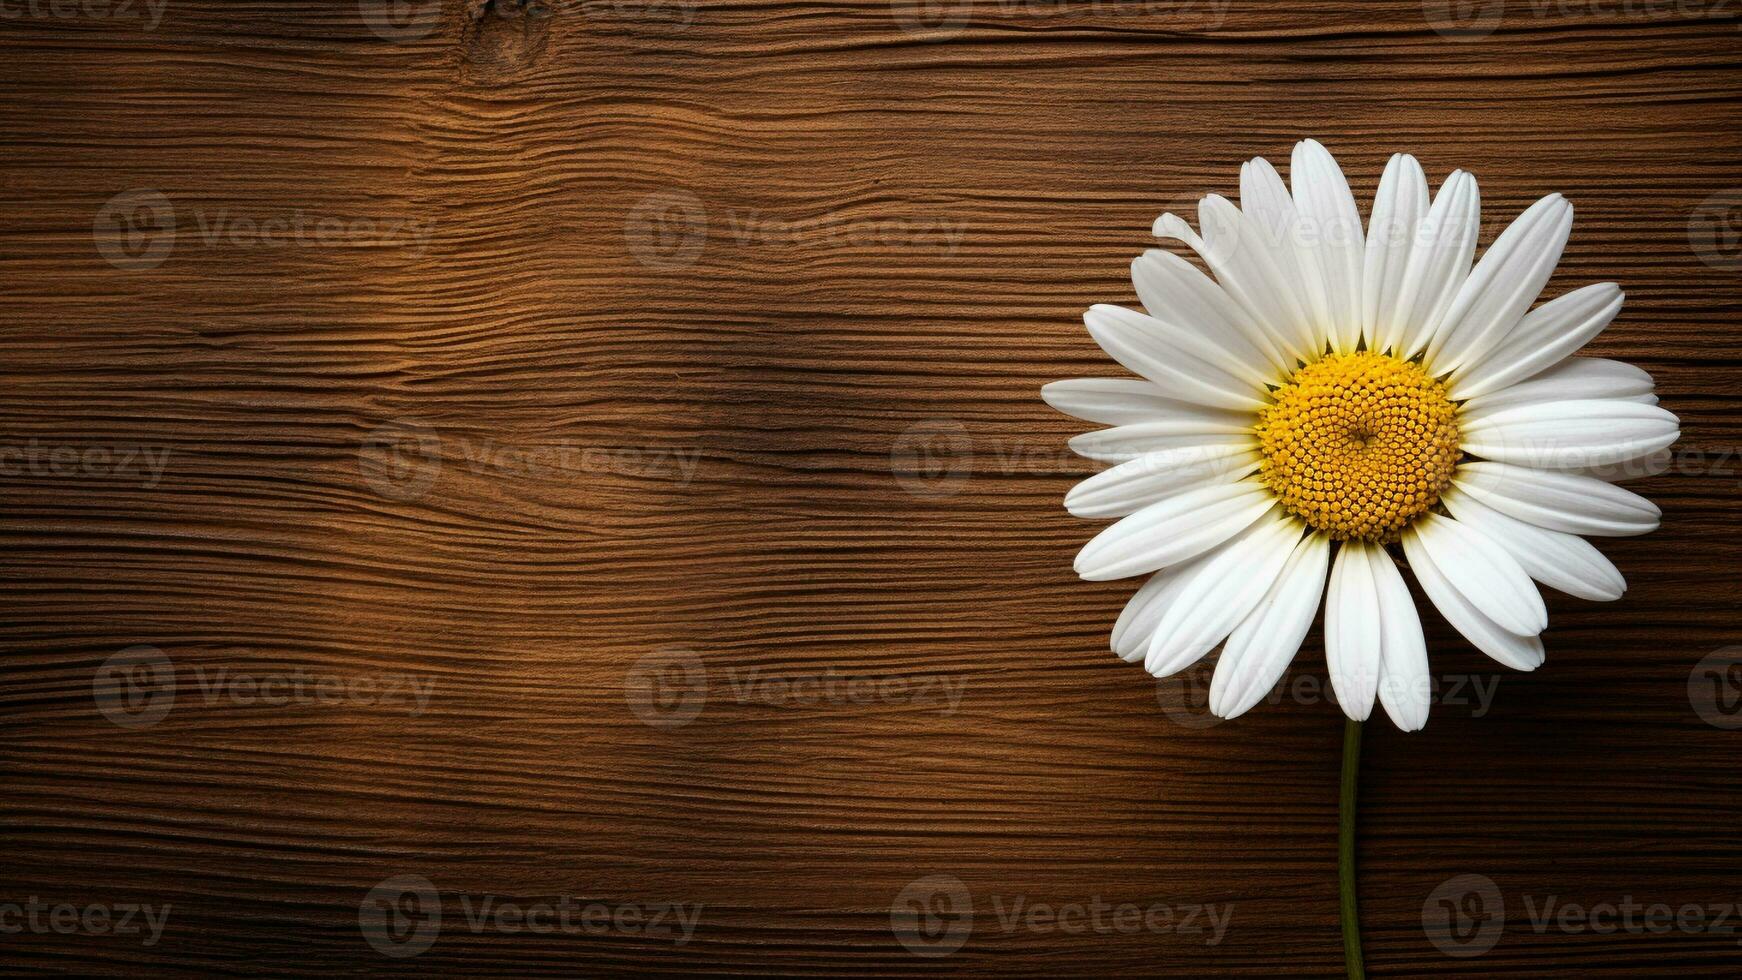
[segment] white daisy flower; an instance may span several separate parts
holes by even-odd
[[[1234,718],[1257,704],[1279,680],[1311,626],[1322,594],[1329,679],[1348,717],[1365,721],[1376,697],[1399,728],[1416,731],[1426,722],[1431,692],[1423,630],[1398,564],[1399,553],[1445,619],[1479,649],[1508,667],[1530,671],[1543,662],[1544,601],[1532,580],[1587,600],[1616,600],[1626,587],[1618,569],[1581,536],[1632,536],[1656,529],[1661,512],[1651,502],[1610,482],[1678,439],[1678,419],[1657,405],[1650,375],[1621,361],[1572,356],[1616,317],[1624,296],[1614,282],[1585,286],[1530,310],[1559,261],[1573,223],[1573,205],[1556,193],[1531,206],[1474,262],[1481,210],[1475,177],[1455,171],[1431,200],[1422,166],[1409,155],[1394,156],[1385,169],[1366,230],[1342,170],[1324,147],[1309,139],[1293,151],[1292,190],[1263,158],[1242,166],[1239,207],[1214,194],[1199,203],[1199,231],[1172,213],[1158,219],[1153,233],[1188,245],[1215,276],[1167,250],[1149,250],[1132,263],[1136,293],[1148,313],[1097,305],[1084,316],[1090,333],[1106,352],[1141,379],[1084,378],[1047,385],[1042,396],[1057,410],[1108,427],[1071,440],[1076,453],[1116,465],[1076,486],[1064,503],[1078,517],[1119,519],[1082,549],[1074,568],[1087,581],[1149,575],[1112,628],[1113,652],[1161,677],[1189,667],[1221,644],[1209,698],[1214,714]]]

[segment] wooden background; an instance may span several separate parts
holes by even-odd
[[[1502,21],[1441,33],[1457,4],[1422,2],[729,2],[447,3],[396,21],[378,3],[170,0],[161,10],[8,0],[0,18],[0,351],[0,598],[0,927],[6,903],[171,907],[161,938],[23,928],[0,933],[6,969],[139,974],[615,974],[1338,975],[1334,863],[1340,712],[1311,687],[1229,724],[1203,725],[1202,690],[1152,682],[1105,651],[1106,632],[1134,584],[1077,582],[1070,559],[1099,526],[1067,516],[1060,498],[1090,468],[1062,451],[1080,425],[1039,402],[1043,382],[1109,371],[1078,319],[1091,302],[1133,302],[1126,269],[1158,212],[1237,187],[1238,162],[1316,135],[1340,156],[1365,207],[1388,154],[1414,151],[1436,181],[1461,166],[1483,179],[1486,237],[1550,190],[1573,198],[1580,218],[1553,291],[1614,278],[1629,306],[1593,349],[1647,367],[1686,433],[1671,471],[1635,485],[1665,509],[1660,534],[1604,544],[1632,585],[1613,605],[1550,597],[1549,665],[1533,676],[1506,673],[1425,615],[1445,697],[1420,735],[1370,723],[1360,823],[1363,916],[1371,975],[1737,976],[1742,934],[1536,931],[1525,903],[1733,904],[1742,899],[1738,732],[1707,723],[1689,698],[1697,663],[1742,638],[1735,556],[1742,482],[1742,274],[1731,230],[1742,205],[1742,33],[1733,3],[1510,4]],[[461,902],[550,903],[564,897],[621,910],[677,902],[704,907],[690,941],[625,925],[583,936],[468,928]],[[1167,928],[1078,932],[1000,920],[1017,903],[1233,906],[1222,937]],[[1507,903],[1504,932],[1486,955],[1454,959],[1431,944],[1421,913],[1436,885],[1466,873],[1491,878]],[[406,874],[431,880],[446,915],[437,942],[414,958],[381,955],[359,926],[371,887]],[[951,956],[917,957],[896,940],[890,909],[906,885],[950,874],[973,896],[972,934]],[[118,700],[116,654],[143,644],[165,659]],[[1290,677],[1323,675],[1316,636]],[[409,677],[428,692],[424,707],[393,691]]]

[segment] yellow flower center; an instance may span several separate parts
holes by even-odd
[[[1289,511],[1338,540],[1386,541],[1395,538],[1409,522],[1435,505],[1449,482],[1460,455],[1456,408],[1443,385],[1417,365],[1389,355],[1366,351],[1350,354],[1332,354],[1303,367],[1273,393],[1274,403],[1261,411],[1256,429],[1263,457],[1261,476]]]

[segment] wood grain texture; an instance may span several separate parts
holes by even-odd
[[[1742,198],[1742,31],[1726,5],[1511,3],[1491,35],[1447,37],[1431,0],[896,4],[881,2],[447,3],[426,23],[381,20],[376,3],[170,0],[158,22],[11,0],[0,23],[0,211],[3,677],[0,693],[0,929],[6,969],[135,975],[348,974],[1340,975],[1334,864],[1340,712],[1310,688],[1228,724],[1203,726],[1201,692],[1153,682],[1105,652],[1106,632],[1134,584],[1077,582],[1070,559],[1098,527],[1065,515],[1060,498],[1090,467],[1062,450],[1080,427],[1038,401],[1043,382],[1109,371],[1078,319],[1089,303],[1133,301],[1126,269],[1158,212],[1237,187],[1238,162],[1316,135],[1336,152],[1366,201],[1390,152],[1414,151],[1436,181],[1458,166],[1481,176],[1487,239],[1541,193],[1566,192],[1580,213],[1555,289],[1616,279],[1629,307],[1593,349],[1650,369],[1686,433],[1671,471],[1634,485],[1664,507],[1662,532],[1604,545],[1632,585],[1613,605],[1550,597],[1549,666],[1530,676],[1497,670],[1427,612],[1435,674],[1451,680],[1422,734],[1369,725],[1361,810],[1363,919],[1371,975],[1736,976],[1741,936],[1708,929],[1581,931],[1529,919],[1544,902],[1732,905],[1742,898],[1738,732],[1709,725],[1689,700],[1694,665],[1742,637],[1735,566],[1742,473],[1742,281],[1730,232]],[[688,942],[635,923],[553,934],[469,923],[478,902],[554,903],[702,907]],[[1434,888],[1459,875],[1486,875],[1505,899],[1504,932],[1483,956],[1445,956],[1422,925]],[[932,875],[953,875],[972,897],[972,931],[950,956],[914,956],[891,927],[902,889]],[[415,957],[383,956],[361,928],[375,885],[402,876],[429,878],[445,915],[435,943]],[[1232,907],[1219,938],[1168,923],[1076,929],[1008,918],[1015,906]],[[169,906],[160,937],[34,927],[4,906]],[[143,644],[168,658],[125,701],[112,657]],[[1323,676],[1315,635],[1290,682]]]

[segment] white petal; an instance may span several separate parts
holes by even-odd
[[[1483,615],[1510,632],[1525,635],[1540,633],[1547,625],[1547,611],[1539,591],[1521,566],[1501,545],[1455,520],[1431,514],[1422,515],[1410,528],[1443,576]]]
[[[1215,557],[1180,593],[1156,627],[1145,659],[1146,670],[1158,677],[1170,676],[1198,661],[1226,637],[1249,614],[1276,581],[1304,530],[1299,521],[1276,508],[1265,518],[1261,518],[1247,535]]]
[[[1572,469],[1564,471],[1608,482],[1622,482],[1656,476],[1668,471],[1676,458],[1673,450],[1667,448],[1602,466]]]
[[[1482,458],[1538,468],[1561,469],[1607,465],[1665,448],[1680,436],[1677,416],[1659,407],[1615,398],[1550,402],[1516,406],[1461,425],[1461,444],[1465,452]]]
[[[1084,321],[1092,337],[1116,360],[1155,383],[1166,397],[1229,411],[1252,411],[1266,404],[1260,394],[1264,382],[1241,376],[1250,369],[1227,351],[1189,330],[1157,320],[1145,314],[1117,306],[1098,304],[1084,313]]]
[[[1303,298],[1303,304],[1310,299],[1309,286],[1303,274],[1299,252],[1302,238],[1299,216],[1290,192],[1275,168],[1265,158],[1254,158],[1241,166],[1241,210],[1250,220],[1249,225],[1258,232],[1258,239],[1288,290]],[[1290,334],[1291,348],[1310,343],[1312,338]],[[1283,374],[1291,373],[1294,363],[1283,363]]]
[[[1337,700],[1349,718],[1363,722],[1370,715],[1377,688],[1381,654],[1380,609],[1371,563],[1366,553],[1371,546],[1361,541],[1345,541],[1340,549],[1330,575],[1325,610],[1325,635],[1327,667]]]
[[[1428,346],[1426,362],[1437,377],[1492,351],[1520,322],[1540,294],[1558,264],[1573,225],[1573,205],[1559,194],[1552,194],[1533,205],[1508,227],[1485,253],[1462,288]]]
[[[1585,536],[1629,536],[1648,533],[1660,525],[1661,511],[1647,499],[1624,489],[1584,475],[1531,469],[1498,462],[1481,461],[1463,464],[1454,472],[1453,484],[1499,512],[1539,527]]]
[[[1553,367],[1522,382],[1469,400],[1462,407],[1461,421],[1468,423],[1507,408],[1545,402],[1581,399],[1618,398],[1638,399],[1653,394],[1653,380],[1647,372],[1626,362],[1602,358],[1570,357]]]
[[[1474,175],[1458,170],[1446,179],[1416,234],[1395,315],[1402,340],[1395,352],[1407,359],[1426,346],[1469,274],[1480,229],[1480,191]]]
[[[1110,645],[1113,652],[1127,662],[1137,663],[1147,649],[1156,626],[1179,592],[1212,557],[1229,546],[1229,541],[1193,559],[1167,567],[1151,576],[1126,605],[1117,619],[1110,638]]]
[[[1246,481],[1241,483],[1212,485],[1169,497],[1120,520],[1090,541],[1077,556],[1074,567],[1081,578],[1093,581],[1111,580],[1149,573],[1203,553],[1248,527],[1275,503],[1273,493],[1260,482]]]
[[[1427,595],[1448,622],[1481,651],[1502,664],[1519,670],[1532,671],[1544,661],[1543,646],[1538,635],[1521,636],[1503,629],[1482,614],[1444,577],[1420,543],[1419,537],[1410,529],[1403,535],[1402,544],[1411,569]]]
[[[1504,547],[1533,579],[1567,594],[1593,601],[1613,601],[1625,592],[1626,582],[1617,568],[1590,543],[1575,535],[1534,526],[1501,513],[1453,487],[1442,496],[1442,502],[1456,519]]]
[[[1194,310],[1167,310],[1160,298],[1153,295],[1149,297],[1170,317],[1147,315],[1115,306],[1098,306],[1091,309],[1090,316],[1100,310],[1142,326],[1166,349],[1182,354],[1190,359],[1184,366],[1189,367],[1200,362],[1213,368],[1217,378],[1225,375],[1242,383],[1244,391],[1258,392],[1277,381],[1274,372],[1256,352],[1250,349],[1240,335],[1231,331],[1219,331],[1213,323],[1203,323],[1184,318],[1181,314],[1193,314]],[[1132,264],[1135,275],[1141,257]]]
[[[1086,518],[1124,517],[1170,494],[1214,483],[1234,482],[1247,476],[1262,464],[1258,452],[1236,445],[1187,447],[1141,456],[1084,480],[1071,490],[1065,498],[1065,507],[1073,515]]]
[[[1218,263],[1222,261],[1222,253],[1212,249],[1209,242],[1197,234],[1187,220],[1171,213],[1165,213],[1156,219],[1152,226],[1152,235],[1157,238],[1177,240],[1191,248],[1205,263],[1215,273]],[[1223,243],[1223,250],[1228,250],[1229,243]]]
[[[1398,153],[1390,159],[1382,176],[1372,211],[1364,258],[1362,306],[1363,332],[1373,350],[1384,351],[1394,348],[1402,342],[1403,326],[1398,307],[1405,283],[1411,251],[1420,225],[1430,209],[1429,189],[1422,167],[1414,157]]]
[[[1268,242],[1292,241],[1296,226],[1297,214],[1293,198],[1278,172],[1266,159],[1259,157],[1242,164],[1240,182],[1240,209],[1263,229]],[[1295,255],[1290,251],[1287,258],[1292,262]]]
[[[1140,299],[1154,318],[1204,332],[1209,339],[1231,351],[1254,371],[1262,384],[1284,378],[1294,366],[1223,289],[1188,261],[1166,250],[1149,249],[1133,262],[1133,283]]]
[[[1278,578],[1254,610],[1236,627],[1225,643],[1214,672],[1209,699],[1210,712],[1227,719],[1241,715],[1262,700],[1282,676],[1311,627],[1323,595],[1328,568],[1329,538],[1320,533],[1308,535],[1298,542]]]
[[[1394,561],[1382,546],[1368,549],[1378,598],[1381,639],[1381,655],[1378,692],[1379,701],[1398,728],[1406,732],[1418,731],[1425,726],[1432,698],[1432,686],[1423,631],[1413,599]]]
[[[1206,412],[1200,415],[1183,415],[1160,421],[1138,423],[1084,433],[1070,439],[1068,445],[1075,453],[1097,461],[1123,463],[1146,454],[1188,447],[1234,446],[1247,449],[1256,448],[1257,442],[1252,433],[1250,419],[1232,418],[1222,413]]]
[[[1329,338],[1338,351],[1353,352],[1359,343],[1362,318],[1363,271],[1365,252],[1364,234],[1359,211],[1341,168],[1322,144],[1310,139],[1298,143],[1294,151],[1290,175],[1295,205],[1304,234],[1298,250],[1302,275],[1314,300],[1316,335]]]
[[[1263,389],[1231,372],[1228,353],[1202,340],[1166,326],[1144,314],[1111,305],[1096,305],[1085,313],[1084,320],[1092,337],[1108,354],[1128,368],[1157,384],[1169,397],[1218,409],[1256,411],[1268,403],[1257,394]]]
[[[1218,282],[1261,330],[1287,363],[1304,358],[1311,349],[1311,319],[1302,301],[1296,277],[1287,268],[1279,267],[1266,243],[1262,229],[1224,198],[1212,194],[1201,201],[1199,214],[1205,238],[1192,235],[1186,222],[1170,213],[1157,220],[1154,232],[1159,237],[1176,237],[1195,248],[1216,276]],[[1215,239],[1213,248],[1207,239]]]
[[[1151,382],[1139,379],[1099,378],[1085,378],[1059,381],[1045,385],[1040,392],[1046,403],[1059,412],[1094,423],[1117,426],[1186,415],[1197,415],[1205,411],[1200,407],[1166,397],[1162,390]]]
[[[1607,327],[1623,307],[1624,295],[1615,283],[1597,283],[1568,293],[1540,306],[1525,317],[1497,347],[1484,357],[1475,358],[1451,375],[1450,397],[1462,401],[1504,388],[1539,373],[1574,353]]]

